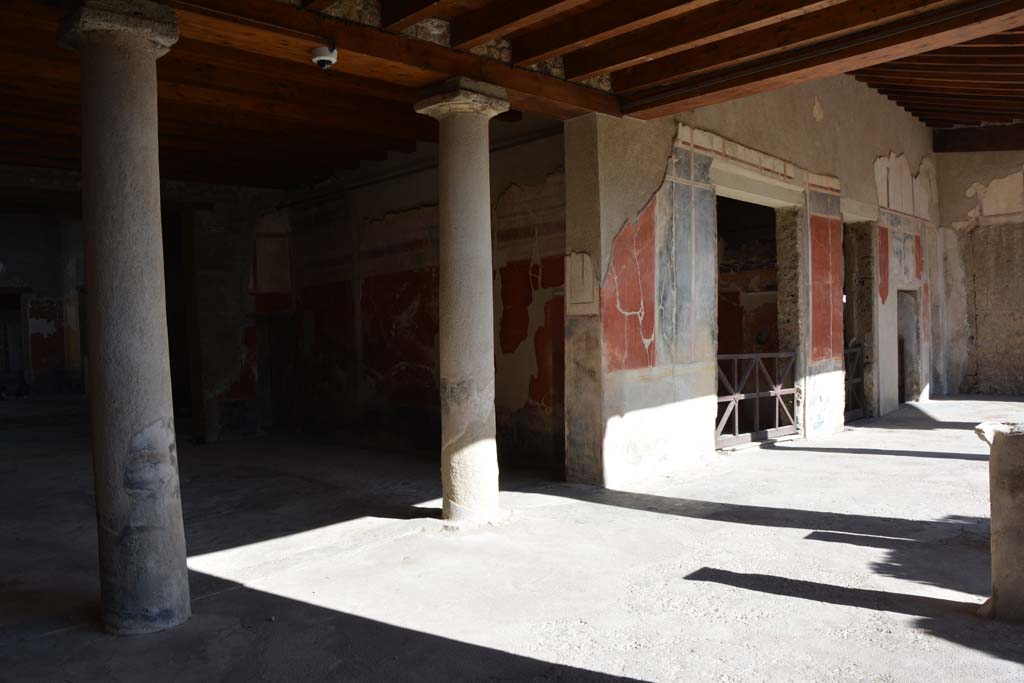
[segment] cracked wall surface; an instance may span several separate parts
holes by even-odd
[[[940,153],[939,158],[940,182],[943,188],[944,264],[945,301],[948,311],[945,336],[948,382],[955,391],[1017,395],[1024,392],[1024,359],[1018,341],[1024,334],[1024,307],[1020,285],[1024,267],[1024,152]]]

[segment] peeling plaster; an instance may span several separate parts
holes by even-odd
[[[968,214],[969,218],[976,219],[999,216],[1012,215],[1024,213],[1024,168],[1001,178],[993,179],[986,184],[978,182],[973,183],[965,192],[965,197],[976,199],[976,206]]]
[[[912,173],[909,161],[905,155],[893,153],[878,157],[874,164],[874,173],[879,207],[924,219],[932,223],[938,223],[938,187],[935,163],[930,157],[923,158],[916,175]]]

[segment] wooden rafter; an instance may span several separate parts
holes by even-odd
[[[450,2],[443,0],[381,0],[381,11],[382,27],[394,31],[399,31],[422,20],[436,16],[437,12]]]
[[[697,47],[779,22],[838,3],[843,0],[722,0],[669,20],[665,20],[636,31],[580,49],[564,56],[566,78],[580,80],[615,71],[684,50]]]
[[[727,68],[757,58],[780,53],[920,14],[938,7],[951,5],[954,0],[891,0],[881,5],[871,5],[864,3],[844,3],[801,15],[780,23],[743,33],[736,36],[654,60],[613,74],[613,89],[617,92],[628,92],[669,83],[685,74],[689,77],[717,69]]]
[[[516,37],[512,44],[513,64],[528,65],[562,55],[590,44],[594,44],[644,28],[711,4],[717,0],[646,0],[642,2],[608,2],[581,14],[561,19],[543,28],[524,32]]]
[[[194,40],[228,46],[244,51],[307,64],[311,50],[322,45],[336,45],[340,60],[335,70],[373,77],[411,87],[423,87],[449,76],[463,76],[493,83],[507,89],[513,108],[564,118],[593,111],[619,116],[618,101],[613,95],[529,70],[516,68],[494,60],[408,37],[315,14],[270,0],[168,0],[178,11],[182,35]]]
[[[1024,124],[1000,126],[989,126],[971,129],[956,129],[945,131],[936,131],[934,135],[934,148],[936,152],[1016,151],[1024,149]]]
[[[467,49],[522,29],[545,19],[551,18],[568,9],[582,4],[587,0],[518,0],[514,2],[502,2],[486,5],[474,11],[462,15],[452,20],[450,28],[451,42],[452,48]]]
[[[625,99],[623,111],[642,118],[654,118],[783,87],[856,70],[959,43],[1024,25],[1024,0],[987,0],[935,11],[881,27],[796,50],[678,83],[638,93]]]

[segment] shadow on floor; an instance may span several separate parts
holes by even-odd
[[[1021,638],[1020,626],[981,619],[975,615],[977,604],[892,592],[845,587],[768,575],[734,572],[713,568],[705,567],[685,577],[690,580],[715,583],[742,589],[805,600],[903,614],[919,618],[914,625],[936,637],[1010,661],[1024,663],[1024,642]]]
[[[193,572],[190,580],[214,586],[216,590],[206,598],[193,600],[193,618],[176,629],[143,637],[119,638],[103,633],[97,620],[77,629],[7,645],[0,641],[0,660],[6,680],[118,680],[177,681],[183,680],[278,681],[591,681],[606,682],[631,680],[540,660],[396,626],[248,588],[242,585]]]
[[[872,428],[892,430],[964,430],[973,431],[977,424],[984,421],[980,419],[972,422],[956,421],[945,421],[927,412],[916,404],[912,403],[905,403],[900,406],[898,410],[881,417],[866,418],[858,420],[854,423],[857,428]],[[971,400],[966,398],[940,397],[929,401],[939,403],[946,401]],[[1013,397],[999,397],[999,402],[1017,403],[1023,400]],[[992,401],[994,397],[990,396],[980,400]]]
[[[544,492],[589,502],[637,510],[738,524],[809,530],[807,541],[833,542],[887,549],[886,559],[871,565],[872,570],[879,574],[986,597],[991,585],[989,546],[990,525],[987,517],[951,516],[931,521],[744,505],[684,499],[640,493],[615,491],[579,486],[547,487]]]
[[[988,453],[967,453],[904,450],[884,449],[815,447],[803,446],[793,446],[786,444],[770,443],[760,447],[765,450],[788,452],[806,452],[863,455],[878,455],[900,457],[909,457],[974,461],[989,461]]]

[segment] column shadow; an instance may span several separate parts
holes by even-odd
[[[982,619],[975,615],[978,604],[894,592],[836,586],[822,583],[761,574],[734,572],[705,566],[687,576],[688,580],[708,582],[785,597],[907,615],[917,617],[914,626],[936,637],[1013,662],[1024,663],[1024,641],[1020,636],[1020,626]]]
[[[393,625],[248,588],[233,582],[191,571],[190,582],[206,584],[213,592],[193,601],[193,616],[188,622],[170,631],[139,637],[119,638],[105,634],[95,617],[86,625],[14,643],[0,642],[0,665],[6,680],[110,680],[114,678],[155,681],[473,681],[595,681],[601,683],[634,680],[503,651]]]

